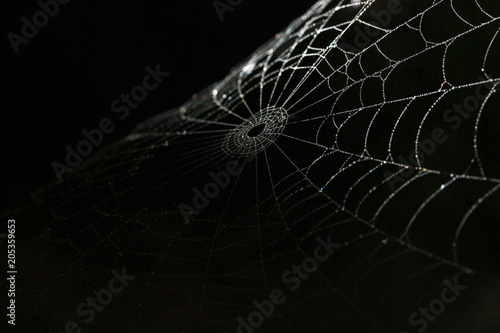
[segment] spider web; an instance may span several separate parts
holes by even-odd
[[[454,1],[438,0],[401,1],[401,13],[393,14],[387,24],[374,23],[373,13],[387,10],[388,1],[352,1],[321,1],[230,72],[226,78],[201,92],[183,106],[163,113],[138,126],[130,135],[92,157],[61,184],[53,184],[22,201],[15,212],[23,247],[19,247],[18,325],[27,332],[63,331],[66,321],[82,322],[74,307],[105,286],[112,277],[110,270],[124,267],[137,278],[89,324],[80,324],[84,332],[236,332],[238,316],[245,318],[256,308],[251,302],[268,299],[272,289],[285,289],[281,274],[313,253],[318,237],[331,239],[342,246],[293,292],[285,291],[286,299],[256,332],[415,332],[408,324],[410,314],[440,295],[444,280],[458,277],[461,284],[481,287],[498,282],[499,268],[498,251],[500,170],[496,145],[499,139],[498,57],[500,49],[500,6],[487,0]],[[183,202],[191,206],[194,188],[202,189],[210,180],[209,173],[222,171],[230,159],[237,159],[244,169],[198,214],[192,214],[188,225],[177,206]],[[467,100],[482,86],[485,97],[455,129],[444,117],[448,109]],[[437,128],[448,138],[427,155],[414,153],[425,140],[432,139]],[[460,332],[457,323],[430,323],[428,332]],[[472,307],[479,307],[475,297],[471,303],[455,307],[473,322]],[[373,34],[362,40],[358,35],[368,27]],[[250,137],[249,130],[261,125],[260,133]]]

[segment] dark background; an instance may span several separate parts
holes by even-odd
[[[117,126],[114,132],[106,135],[100,148],[128,134],[138,123],[166,110],[179,106],[195,93],[224,78],[231,68],[240,62],[314,4],[316,0],[245,0],[231,12],[224,13],[224,21],[220,20],[211,0],[157,1],[120,0],[83,2],[73,1],[60,6],[59,13],[27,43],[19,46],[19,54],[15,53],[7,37],[9,31],[21,35],[22,17],[26,16],[30,21],[40,7],[35,0],[19,2],[11,0],[2,3],[4,53],[7,57],[2,74],[4,90],[1,104],[3,119],[1,123],[2,179],[2,201],[8,205],[25,195],[55,179],[51,164],[54,160],[64,163],[66,145],[74,147],[84,138],[80,131],[97,128],[100,120],[109,116]],[[129,94],[132,88],[142,83],[148,65],[153,68],[160,63],[162,71],[169,72],[170,76],[139,105],[125,120],[118,123],[110,108],[111,103],[123,93]]]

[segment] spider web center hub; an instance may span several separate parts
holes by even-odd
[[[288,119],[288,115],[285,109],[277,107],[269,107],[256,113],[228,133],[223,144],[223,149],[225,153],[233,157],[247,157],[255,155],[264,150],[274,142],[283,131]]]

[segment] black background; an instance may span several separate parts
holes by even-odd
[[[3,71],[4,89],[2,101],[2,201],[8,204],[56,178],[51,166],[52,161],[64,163],[66,145],[73,147],[84,138],[80,131],[96,128],[102,118],[116,119],[110,109],[111,102],[141,83],[146,73],[145,67],[158,65],[171,75],[138,106],[125,120],[118,123],[114,132],[106,135],[100,148],[128,134],[138,123],[166,110],[179,106],[197,92],[222,78],[236,65],[314,4],[315,0],[245,0],[231,12],[225,12],[223,22],[219,17],[211,0],[156,1],[121,0],[83,2],[73,1],[60,6],[59,13],[27,43],[20,45],[16,55],[6,35],[11,32],[21,35],[22,17],[26,16],[30,20],[41,7],[33,0],[20,2],[10,0],[2,3],[2,12],[6,17],[2,33],[4,52],[7,56]]]
[[[31,21],[34,13],[40,10],[36,0],[23,1],[7,0],[2,3],[4,53],[7,59],[4,63],[2,105],[2,173],[2,202],[8,206],[20,197],[56,178],[51,166],[52,161],[64,162],[66,145],[74,147],[84,138],[80,131],[95,129],[102,118],[116,119],[110,108],[111,103],[123,93],[129,93],[133,87],[142,84],[146,66],[155,67],[158,63],[163,71],[170,72],[170,76],[139,105],[124,121],[114,122],[117,126],[113,133],[106,135],[102,147],[126,135],[140,122],[183,103],[195,93],[224,78],[231,68],[247,57],[258,47],[284,28],[293,20],[305,12],[317,0],[245,0],[231,12],[225,12],[225,19],[222,23],[214,8],[212,0],[175,0],[156,2],[134,0],[74,1],[62,6],[59,13],[26,45],[21,45],[19,54],[15,54],[7,37],[9,31],[20,35],[22,26],[21,17],[26,16]],[[473,244],[496,244],[492,227],[484,228],[483,233],[468,232]],[[472,247],[469,262],[489,262],[481,257],[495,258],[496,247],[486,252],[482,246]],[[374,299],[378,290],[384,291],[385,275],[394,278],[399,271],[388,270],[387,275],[381,271],[381,281],[373,279],[373,286],[367,285],[371,292],[364,294]],[[441,233],[434,233],[435,244],[428,230],[421,230],[421,243],[428,243],[434,252],[449,241],[436,240]],[[88,215],[82,214],[67,228],[76,228],[91,221]],[[354,257],[366,257],[361,247],[349,253]],[[104,260],[95,266],[108,270],[109,263]],[[141,251],[153,242],[149,239],[141,244]],[[449,216],[447,210],[442,210],[443,220]],[[142,272],[152,271],[144,265]],[[58,265],[65,267],[66,263],[61,260]],[[350,328],[354,323],[345,321]],[[141,267],[142,262],[131,267]],[[412,267],[412,261],[404,264]],[[38,254],[26,251],[29,255]]]

